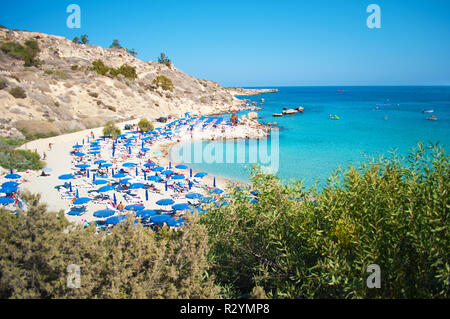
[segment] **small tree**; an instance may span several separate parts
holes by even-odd
[[[81,41],[79,37],[76,37],[71,41],[78,44],[81,44]]]
[[[162,88],[164,90],[170,91],[172,92],[174,88],[173,82],[168,78],[162,75],[160,75],[160,76],[153,80],[152,84]]]
[[[120,45],[119,40],[115,39],[117,40],[113,40],[113,42],[110,46],[109,48],[118,49],[122,49],[124,48]]]
[[[114,122],[108,121],[105,125],[103,129],[103,135],[106,136],[110,136],[115,139],[120,135],[121,135],[121,131],[120,128],[116,126]]]
[[[143,132],[147,132],[150,129],[154,129],[154,125],[148,120],[146,118],[142,118],[139,122],[138,125],[139,129]]]
[[[161,53],[159,57],[158,56],[158,61],[159,63],[164,64],[169,67],[170,67],[172,63],[171,64],[171,60],[164,54],[166,53]]]
[[[81,42],[82,44],[86,44],[89,43],[88,36],[89,35],[84,34],[86,35],[82,35],[81,38]]]
[[[130,50],[128,49],[127,48],[127,52],[134,57],[136,57],[137,53],[138,54],[135,50],[134,48]]]

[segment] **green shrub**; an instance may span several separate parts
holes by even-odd
[[[22,88],[17,86],[10,89],[9,93],[16,98],[18,98],[23,99],[27,97],[25,90]]]
[[[172,91],[174,90],[174,86],[172,81],[168,78],[163,75],[159,75],[156,79],[153,80],[152,84],[162,88],[164,90]]]
[[[148,120],[146,118],[142,118],[138,123],[139,130],[140,129],[142,132],[146,132],[151,129],[154,129],[154,125]]]
[[[253,188],[257,193],[256,199],[249,189],[236,189],[231,198],[227,198],[228,205],[220,207],[211,205],[201,221],[208,227],[210,246],[210,259],[214,264],[212,272],[222,287],[231,287],[234,292],[230,297],[248,296],[255,286],[262,287],[267,295],[274,298],[448,298],[450,279],[449,223],[450,191],[450,171],[449,158],[441,148],[434,146],[428,149],[420,145],[407,158],[389,157],[366,163],[358,168],[351,168],[331,177],[328,185],[322,191],[307,190],[298,182],[283,184],[275,177],[255,171],[252,178]],[[370,274],[367,270],[370,264],[378,264],[381,270],[381,289],[369,289],[365,283]]]
[[[120,45],[119,40],[113,40],[113,43],[111,44],[109,48],[119,49],[123,49],[124,48]]]
[[[37,41],[33,40],[26,40],[23,47],[20,43],[12,42],[6,42],[2,44],[0,48],[4,53],[13,58],[20,59],[24,61],[24,66],[38,66],[40,62],[37,58],[37,56],[40,51],[39,46]]]
[[[103,135],[106,136],[110,136],[115,139],[120,135],[121,135],[121,131],[119,127],[116,126],[114,122],[109,121],[109,122],[106,123],[103,129]]]
[[[164,54],[166,53],[161,53],[159,57],[158,58],[158,63],[160,63],[165,65],[169,67],[173,64],[172,63],[170,59]]]
[[[132,66],[125,64],[118,68],[117,69],[109,67],[104,64],[102,60],[97,60],[92,63],[93,64],[93,68],[92,69],[101,75],[107,75],[113,77],[115,77],[121,74],[125,77],[129,79],[133,80],[137,78],[136,68]]]
[[[79,69],[78,65],[72,65],[71,68],[72,71],[75,71]]]
[[[6,88],[7,84],[7,80],[5,78],[1,77],[0,78],[0,89],[2,89]]]
[[[39,154],[32,152],[28,150],[9,150],[0,148],[0,166],[7,169],[12,169],[20,171],[33,170],[39,170],[45,167],[45,163],[40,160]]]

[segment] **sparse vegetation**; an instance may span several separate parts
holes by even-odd
[[[98,98],[98,93],[94,92],[88,92],[88,95],[94,98]]]
[[[7,169],[12,169],[20,171],[24,171],[29,169],[38,170],[44,167],[45,163],[41,161],[39,155],[33,152],[26,150],[15,150],[15,148],[20,146],[28,141],[19,139],[10,139],[0,136],[0,166]]]
[[[118,49],[122,49],[124,48],[120,45],[119,40],[116,39],[112,41],[114,42],[109,46],[109,48]]]
[[[9,92],[10,94],[16,98],[25,99],[27,96],[25,90],[23,88],[16,86],[12,88],[11,88]]]
[[[24,66],[39,66],[40,62],[37,58],[37,56],[40,51],[38,43],[36,40],[26,40],[23,47],[20,43],[12,42],[5,42],[1,44],[0,50],[4,53],[13,58],[23,60],[24,62]]]
[[[174,90],[174,86],[173,83],[170,79],[163,75],[159,75],[156,79],[152,80],[154,81],[151,83],[157,87],[161,87],[164,90],[173,92],[172,91]]]
[[[118,68],[117,69],[109,67],[104,64],[102,60],[97,60],[92,63],[93,65],[92,69],[96,72],[101,75],[107,75],[112,77],[116,77],[120,74],[124,76],[126,78],[133,80],[137,78],[136,68],[132,66],[125,64]]]
[[[7,87],[7,83],[8,83],[6,79],[2,77],[0,77],[0,90],[5,88]]]
[[[166,66],[171,67],[172,63],[170,59],[164,54],[166,53],[161,53],[159,57],[158,58],[158,63],[160,63],[166,65]]]
[[[141,131],[145,133],[146,131],[147,133],[150,129],[154,129],[154,127],[153,123],[148,120],[149,119],[143,118],[138,122],[138,126]]]
[[[110,136],[115,139],[120,135],[121,135],[121,131],[119,127],[113,122],[109,121],[104,126],[103,131],[103,135],[106,136]]]

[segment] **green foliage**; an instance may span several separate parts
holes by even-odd
[[[23,47],[20,43],[12,42],[6,42],[2,44],[0,48],[4,53],[13,58],[23,60],[24,62],[24,66],[38,66],[41,62],[36,58],[40,51],[39,46],[37,41],[33,40],[26,40]]]
[[[138,53],[136,52],[134,48],[130,49],[132,50],[127,49],[127,52],[134,57],[136,57]]]
[[[0,147],[0,166],[7,169],[14,169],[19,171],[34,170],[39,170],[45,167],[45,163],[40,160],[39,154],[33,152],[28,150],[16,150],[8,149]]]
[[[89,43],[88,36],[89,35],[84,34],[83,36],[82,34],[80,40],[82,44],[85,44]]]
[[[81,41],[79,37],[76,37],[71,41],[78,44],[81,44]]]
[[[174,88],[173,82],[168,78],[163,75],[159,75],[161,76],[157,76],[157,78],[153,80],[152,84],[162,88],[163,90],[167,90],[172,92]]]
[[[201,220],[208,228],[211,248],[210,259],[219,284],[224,287],[231,287],[231,297],[255,295],[263,295],[252,289],[256,286],[261,287],[269,297],[276,298],[448,298],[450,279],[449,232],[450,182],[449,159],[442,149],[436,146],[426,147],[420,146],[404,160],[395,156],[365,163],[358,169],[352,168],[331,177],[328,187],[319,192],[305,190],[300,182],[282,184],[277,178],[255,171],[252,178],[253,188],[258,192],[257,203],[252,203],[253,195],[247,190],[236,190],[229,205],[221,207],[212,206]],[[366,287],[367,267],[371,264],[378,264],[381,269],[381,289],[370,289]]]
[[[114,77],[120,74],[121,74],[126,78],[133,80],[137,78],[136,68],[132,66],[125,64],[124,64],[117,69],[111,68],[110,70],[110,74]]]
[[[97,60],[92,63],[93,65],[93,70],[99,74],[102,75],[107,75],[113,77],[115,77],[120,74],[129,79],[133,80],[137,78],[136,68],[132,66],[125,64],[120,67],[116,69],[114,68],[108,67],[104,64],[102,60]]]
[[[0,90],[6,88],[7,84],[7,80],[5,78],[1,77],[0,78]]]
[[[145,118],[143,118],[138,122],[138,126],[139,128],[142,132],[146,132],[151,129],[154,129],[154,125],[150,121]]]
[[[114,122],[108,121],[105,125],[103,129],[103,135],[106,136],[110,136],[115,139],[120,135],[122,134],[120,128],[116,126]]]
[[[113,42],[110,46],[109,48],[119,49],[123,49],[124,48],[120,45],[119,40],[115,39],[117,40],[113,40]]]
[[[16,86],[12,88],[11,88],[9,92],[12,95],[16,98],[18,98],[23,99],[27,97],[25,90],[23,88]]]
[[[169,67],[173,64],[172,63],[170,59],[164,54],[166,53],[161,53],[159,57],[158,58],[158,63],[164,64]]]
[[[61,70],[55,70],[48,69],[44,70],[44,73],[49,75],[53,75],[57,77],[58,78],[63,79],[65,80],[70,78],[70,75],[65,72]]]
[[[39,196],[26,194],[21,195],[28,204],[25,211],[20,211],[18,217],[4,210],[0,211],[0,298],[137,298],[141,299],[154,298],[181,298],[186,299],[217,298],[218,290],[214,283],[214,276],[207,276],[208,266],[206,260],[208,249],[206,228],[198,223],[198,217],[194,216],[187,219],[186,225],[181,231],[173,232],[164,229],[156,235],[150,230],[134,224],[131,215],[127,221],[116,226],[108,236],[105,232],[96,233],[94,225],[85,229],[68,222],[62,212],[58,213],[48,212],[45,205],[39,203]],[[71,289],[67,287],[67,267],[74,264],[80,266],[80,289]]]

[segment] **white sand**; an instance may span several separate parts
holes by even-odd
[[[78,143],[82,144],[83,138],[86,144],[91,132],[97,137],[102,135],[102,128],[96,128],[49,138],[32,141],[22,146],[22,149],[36,150],[42,157],[45,151],[47,167],[52,169],[50,176],[42,177],[39,172],[33,171],[22,173],[22,183],[19,188],[35,193],[39,193],[43,202],[47,203],[49,211],[68,211],[71,201],[63,198],[55,186],[61,185],[65,182],[58,179],[59,175],[74,173],[71,169],[73,157],[69,154],[73,150],[72,146]],[[161,195],[149,191],[149,200],[145,201],[145,189],[131,191],[140,197],[146,209],[162,209],[155,202],[164,198],[171,198],[177,203],[187,203],[187,199],[183,195],[178,198],[172,198],[175,193],[170,189],[166,192],[164,183],[152,183],[161,191]],[[151,154],[160,151],[164,154],[154,159],[161,166],[167,167],[169,162],[168,149],[178,141],[170,141],[166,142],[158,142],[151,146]],[[108,208],[107,204],[98,204],[91,202],[87,204],[87,212],[81,216],[71,216],[66,214],[67,219],[75,222],[99,220],[92,214],[98,210]],[[89,197],[88,190],[97,189],[104,185],[83,188],[78,185],[87,178],[77,178],[72,180],[73,193],[78,189],[79,197]],[[229,137],[242,137],[255,134],[244,125],[233,129],[233,135],[228,130],[224,136]],[[211,134],[222,135],[217,132],[212,133],[210,129],[203,132],[195,132],[195,138],[204,139],[209,139]],[[216,183],[217,187],[224,189],[233,181],[216,176]],[[110,150],[106,147],[102,147],[101,158],[110,162]],[[135,178],[135,167],[128,170],[134,181],[143,182],[143,174]],[[213,187],[213,176],[209,175],[203,179],[203,184]],[[131,204],[126,202],[120,192],[115,192],[118,204],[122,201],[124,205]],[[126,124],[136,124],[138,119],[117,124],[121,129]],[[126,161],[142,163],[148,160],[150,155],[143,160],[132,158]],[[205,193],[204,189],[193,187],[191,192]],[[191,136],[182,136],[179,141],[189,140]],[[189,170],[180,171],[189,177]],[[156,128],[165,125],[160,123],[155,123]],[[114,166],[116,172],[121,165]],[[49,143],[52,143],[52,149],[49,151]],[[111,197],[114,192],[107,192]],[[90,169],[95,167],[92,163]],[[172,167],[177,164],[172,162]],[[5,181],[3,177],[1,182]]]

